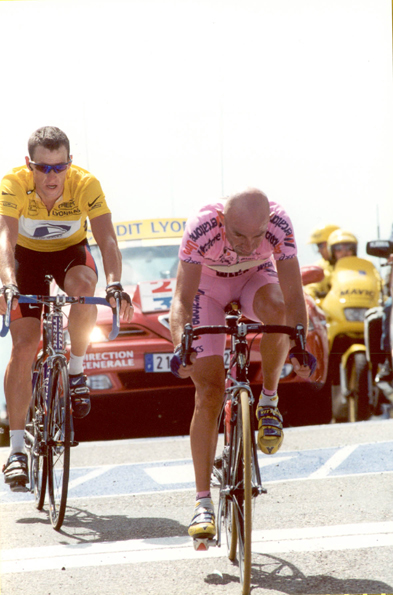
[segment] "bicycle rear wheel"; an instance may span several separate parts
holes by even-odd
[[[26,448],[29,454],[29,474],[30,490],[34,492],[36,506],[39,511],[43,508],[45,497],[47,481],[47,458],[43,440],[44,435],[45,413],[44,402],[45,398],[42,379],[43,370],[40,368],[34,372],[38,375],[34,388],[31,401],[26,420],[25,435],[25,440]]]
[[[228,550],[228,556],[231,561],[235,560],[237,551],[243,595],[249,595],[251,576],[251,543],[252,521],[252,453],[249,398],[247,391],[240,390],[240,401],[237,413],[237,422],[233,430],[230,446],[228,476],[228,484],[231,488],[231,499],[227,499],[224,514],[224,522],[226,530]]]
[[[70,410],[71,410],[67,364],[65,358],[61,357],[55,360],[52,372],[50,391],[50,397],[48,455],[48,486],[50,506],[49,512],[52,525],[54,529],[59,530],[64,520],[68,490],[70,462],[70,437],[71,433]]]

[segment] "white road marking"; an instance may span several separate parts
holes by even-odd
[[[182,484],[195,481],[195,477],[193,463],[188,464],[164,466],[162,465],[154,467],[145,468],[144,471],[156,482],[162,485],[177,484],[182,483]],[[257,459],[261,468],[270,465],[277,465],[281,462],[293,458],[293,454],[288,456],[276,457],[272,458],[262,457]]]
[[[358,445],[349,445],[341,448],[328,459],[318,470],[313,473],[309,475],[309,479],[313,479],[324,478],[328,476],[332,470],[336,469],[342,463],[357,449]]]
[[[193,482],[195,481],[194,469],[192,463],[188,464],[182,465],[160,466],[147,468],[144,469],[145,473],[151,477],[156,483],[163,485]]]
[[[119,565],[146,562],[152,563],[162,561],[194,559],[200,560],[204,557],[221,557],[227,555],[226,546],[220,548],[214,547],[203,553],[194,551],[191,540],[187,535],[178,537],[117,541],[118,542],[49,546],[30,548],[19,548],[2,551],[0,561],[0,572],[3,574],[105,565]],[[253,532],[253,553],[262,554],[314,551],[336,551],[350,549],[366,549],[372,547],[393,547],[393,522],[380,522],[305,528],[279,529]]]
[[[94,469],[88,473],[84,475],[69,482],[68,489],[69,491],[78,486],[102,475],[111,469],[116,467],[116,465],[106,465]]]

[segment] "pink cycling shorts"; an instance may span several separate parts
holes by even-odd
[[[259,320],[254,311],[253,306],[254,297],[258,289],[268,284],[279,282],[276,270],[271,260],[258,267],[248,270],[239,275],[222,274],[204,267],[198,291],[194,299],[193,308],[193,317],[192,321],[193,327],[209,325],[225,325],[225,308],[231,301],[238,301],[241,306],[242,314],[251,320],[257,321]],[[193,347],[197,352],[199,357],[218,355],[223,356],[225,348],[226,335],[204,335],[193,342]]]

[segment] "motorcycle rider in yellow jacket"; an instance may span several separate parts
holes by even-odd
[[[318,227],[313,230],[309,239],[308,243],[316,245],[318,251],[322,258],[316,262],[315,265],[321,267],[324,271],[325,276],[322,282],[310,284],[305,287],[306,292],[315,299],[323,297],[328,293],[330,285],[329,283],[329,279],[334,267],[333,263],[331,262],[328,250],[328,238],[334,231],[339,230],[339,226],[332,224],[328,224],[323,227]]]

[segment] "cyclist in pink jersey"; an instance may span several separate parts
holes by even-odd
[[[248,189],[221,202],[205,206],[193,217],[188,220],[179,253],[180,260],[176,288],[171,310],[171,332],[175,348],[171,363],[172,372],[182,378],[191,376],[196,389],[194,412],[190,430],[191,445],[196,482],[197,498],[193,517],[188,531],[192,537],[213,537],[216,533],[214,510],[210,492],[210,481],[217,439],[217,420],[222,404],[225,374],[223,359],[225,340],[224,335],[205,335],[192,345],[197,352],[191,355],[192,365],[181,366],[181,337],[186,322],[195,326],[209,324],[225,324],[225,306],[234,299],[240,302],[242,311],[248,318],[270,324],[302,325],[307,329],[307,315],[292,223],[281,205],[269,201],[264,193],[256,189]],[[278,408],[277,388],[281,371],[289,350],[294,371],[303,378],[311,376],[317,362],[312,354],[296,351],[286,335],[266,334],[261,338],[260,347],[262,361],[263,385],[257,409],[259,446],[265,454],[277,453],[283,441],[283,420]],[[309,365],[300,365],[304,354]]]

